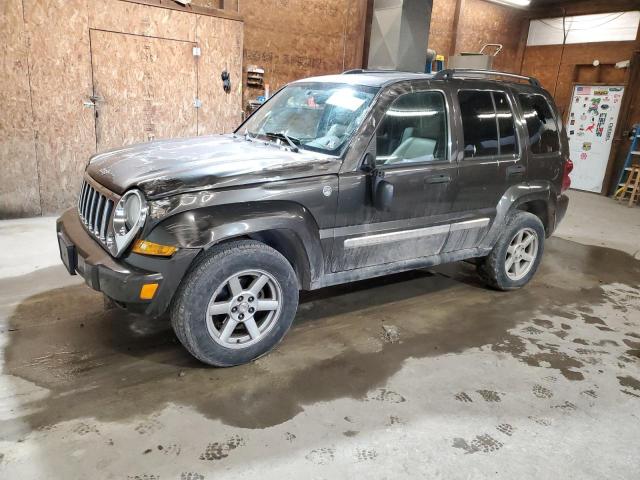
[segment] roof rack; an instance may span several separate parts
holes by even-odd
[[[476,75],[497,76],[513,78],[524,80],[527,80],[532,86],[541,87],[540,83],[536,78],[512,73],[486,70],[466,69],[445,69],[435,73],[432,79],[439,80],[444,80],[452,78],[455,76]]]
[[[389,73],[416,73],[414,72],[406,72],[390,69],[353,69],[342,72],[342,74],[368,74]]]

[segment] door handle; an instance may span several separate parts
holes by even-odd
[[[524,165],[514,165],[507,167],[506,172],[506,173],[508,177],[517,176],[522,176],[524,173],[526,169]]]
[[[451,182],[451,176],[448,174],[440,174],[431,176],[425,178],[425,183],[430,184],[447,183]]]

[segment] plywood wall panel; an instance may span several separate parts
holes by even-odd
[[[557,65],[560,61],[562,54],[562,45],[549,45],[547,46],[531,46],[526,48],[523,64],[523,67],[527,67],[533,65]]]
[[[161,8],[151,7],[119,0],[90,0],[88,4],[89,8],[89,28],[139,35],[189,41],[195,41],[195,35],[196,15],[190,13]]]
[[[346,34],[344,48],[344,69],[362,68],[364,42],[364,37],[366,29],[367,0],[353,0],[348,2],[346,17]]]
[[[522,34],[522,29],[526,27],[526,12],[516,9],[491,3],[481,0],[465,0],[464,7],[461,12],[460,25],[460,35],[457,40],[457,53],[464,52],[478,52],[484,43],[498,43],[503,45],[503,49],[494,60],[494,69],[515,72],[519,71],[521,59],[520,45]],[[453,29],[456,0],[434,0],[430,26],[429,47],[448,58],[451,50],[455,33]]]
[[[28,72],[28,56],[27,39],[24,29],[21,0],[4,0],[0,6],[0,50],[2,54],[2,76],[0,76],[0,219],[40,214],[40,200],[37,179],[37,165],[31,109]]]
[[[594,83],[598,81],[598,70],[594,67],[590,66],[594,60],[598,60],[602,64],[613,64],[619,61],[631,58],[634,48],[634,42],[607,42],[605,43],[577,44],[564,45],[538,46],[530,46],[525,48],[522,70],[523,74],[535,76],[554,97],[560,111],[564,115],[568,109],[571,98],[575,74],[577,65],[581,65],[578,73],[580,81],[588,83]],[[619,82],[624,76],[624,71],[617,70],[601,75],[600,82]]]
[[[503,49],[494,59],[494,69],[505,71],[518,71],[520,66],[520,60],[517,56],[521,35],[521,31],[525,24],[525,14],[520,10],[491,3],[481,0],[466,0],[462,20],[462,31],[458,43],[460,52],[478,52],[484,43],[498,43],[503,45]]]
[[[448,57],[451,47],[452,40],[454,32],[453,27],[455,11],[455,0],[433,0],[432,11],[429,35],[428,47],[434,50],[439,54]]]
[[[235,129],[242,119],[242,82],[243,22],[216,17],[197,15],[197,40],[202,54],[198,60],[198,97],[202,101],[202,105],[198,112],[198,134],[228,133]],[[224,92],[221,76],[223,69],[230,73],[231,89],[229,93]]]
[[[595,59],[599,60],[601,64],[608,63],[615,63],[621,60],[630,59],[634,48],[634,42],[607,42],[605,43],[571,44],[565,46],[562,62],[569,64],[591,64]]]
[[[96,121],[97,151],[164,138],[196,136],[197,114],[193,103],[197,93],[197,77],[195,60],[192,54],[193,43],[188,42],[93,30],[91,36],[94,93],[100,98],[96,107],[98,114]]]
[[[37,140],[36,146],[40,177],[40,191],[43,213],[54,213],[74,204],[80,185],[82,173],[90,155],[95,152],[95,142],[93,110],[83,106],[83,102],[92,94],[87,11],[87,0],[24,0],[25,24],[30,43],[30,62],[32,99],[34,107],[34,123]]]
[[[354,7],[349,5],[355,0],[275,0],[267,3],[260,0],[242,0],[240,4],[240,13],[245,21],[244,65],[257,65],[265,68],[265,81],[274,91],[285,83],[308,76],[341,72],[343,69],[362,65],[354,57],[348,58],[345,52],[354,49],[346,30],[354,19],[346,20],[349,12],[364,17],[366,10],[358,6]],[[245,88],[244,102],[262,93],[261,90]],[[355,48],[360,48],[360,38]]]

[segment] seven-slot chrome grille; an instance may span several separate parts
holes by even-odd
[[[107,239],[107,234],[116,199],[114,195],[102,187],[98,187],[89,182],[85,177],[81,190],[78,202],[78,209],[80,218],[88,231],[105,246]]]

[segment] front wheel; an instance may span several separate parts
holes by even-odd
[[[210,365],[226,367],[250,362],[271,350],[284,336],[291,325],[296,313],[298,301],[298,287],[295,273],[290,263],[277,251],[262,243],[249,240],[241,240],[212,247],[186,277],[176,296],[171,315],[173,328],[180,341],[193,356]]]
[[[489,286],[501,290],[511,290],[519,288],[528,283],[536,272],[542,257],[544,246],[545,233],[543,224],[538,217],[528,212],[516,211],[509,217],[505,228],[489,255],[480,261],[477,267],[480,275]]]

